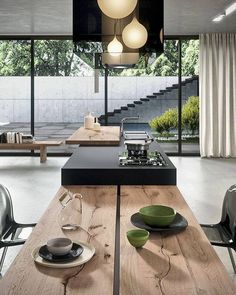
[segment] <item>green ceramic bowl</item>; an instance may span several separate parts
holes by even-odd
[[[148,231],[141,229],[132,229],[134,230],[129,230],[127,233],[127,238],[131,245],[137,248],[140,247],[144,246],[144,245],[147,241],[149,238],[150,233]]]
[[[151,226],[161,227],[165,227],[171,224],[174,219],[176,215],[176,211],[172,208],[167,206],[159,205],[150,205],[152,206],[147,206],[140,209],[139,212],[142,218],[145,223]]]

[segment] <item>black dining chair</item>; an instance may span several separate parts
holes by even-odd
[[[236,272],[236,266],[233,254],[232,249],[236,251],[236,185],[232,185],[226,192],[223,203],[221,221],[216,224],[201,224],[201,226],[209,240],[211,244],[215,246],[226,247],[228,251],[235,274]]]
[[[36,223],[28,224],[22,224],[15,222],[14,218],[12,200],[9,192],[7,188],[0,184],[0,249],[4,248],[3,249],[1,258],[0,263],[0,278],[3,265],[6,255],[8,247],[20,245],[24,244],[27,239],[20,237],[25,235],[24,229],[28,228],[32,230]]]

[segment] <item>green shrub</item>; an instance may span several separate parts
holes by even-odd
[[[190,96],[185,104],[183,105],[182,110],[182,128],[187,129],[185,130],[190,130],[192,135],[196,134],[195,133],[199,128],[199,97],[197,96]],[[153,118],[149,123],[150,127],[157,132],[162,135],[165,133],[169,133],[171,129],[177,129],[178,127],[178,113],[177,108],[172,108],[174,109],[170,109],[161,115],[161,116]]]
[[[164,113],[159,117],[153,118],[149,123],[149,124],[152,129],[157,131],[158,133],[163,134],[163,132],[165,132],[169,133],[171,129],[173,129],[177,128],[178,117],[178,113],[176,108],[172,109],[170,109]]]
[[[192,135],[194,135],[197,130],[198,132],[199,128],[199,97],[197,96],[190,96],[185,104],[183,105],[182,110],[182,122],[183,126],[186,130],[190,130]]]

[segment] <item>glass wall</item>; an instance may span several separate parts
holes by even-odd
[[[101,44],[95,43],[83,43],[77,50],[79,54],[74,53],[74,46],[72,40],[33,40],[34,44],[34,71],[31,71],[31,40],[0,40],[0,122],[9,124],[0,127],[4,131],[17,131],[29,134],[33,129],[35,138],[39,140],[51,140],[56,139],[64,141],[76,130],[83,125],[84,116],[89,112],[100,119],[100,123],[105,124],[105,107],[104,70],[99,71],[99,91],[95,91],[94,66],[94,53]],[[141,55],[139,61],[134,68],[124,69],[109,69],[108,82],[108,110],[107,117],[109,125],[120,125],[121,118],[139,116],[139,120],[127,121],[123,128],[127,130],[145,130],[152,134],[165,152],[177,154],[186,153],[199,153],[198,134],[199,115],[198,104],[198,40],[165,39],[164,54],[158,56],[151,54]],[[74,146],[65,145],[48,150],[48,151],[63,153],[73,151]],[[182,125],[178,120],[179,98],[182,97]],[[31,102],[34,120],[31,127]],[[181,139],[179,139],[179,123],[182,129]],[[179,46],[181,46],[181,64],[179,56]],[[34,81],[34,92],[31,88],[32,78]],[[181,93],[179,89],[179,83],[181,77]]]
[[[178,112],[178,75],[179,71],[178,58],[178,40],[166,40],[164,44],[164,54],[157,56],[153,54],[140,56],[139,62],[134,68],[114,71],[110,71],[108,95],[108,103],[109,107],[108,122],[111,124],[119,124],[122,118],[127,117],[134,117],[138,116],[139,120],[129,120],[124,125],[124,130],[145,130],[153,135],[153,136],[166,152],[178,153],[178,128],[177,124]]]
[[[108,104],[109,108],[108,119],[109,124],[120,124],[121,119],[125,117],[134,117],[139,116],[138,120],[127,121],[124,125],[124,129],[129,130],[145,130],[153,135],[157,142],[161,145],[165,152],[173,154],[192,153],[199,154],[199,126],[198,68],[199,40],[175,40],[165,40],[164,47],[164,52],[161,56],[149,55],[145,55],[141,56],[137,65],[133,69],[115,70],[110,71],[108,93]],[[179,114],[180,102],[181,104],[181,122],[179,122]],[[181,131],[181,139],[179,139],[179,131]]]
[[[101,86],[99,93],[94,93],[94,64],[93,57],[82,53],[79,56],[74,53],[73,42],[69,40],[36,40],[35,43],[35,137],[40,140],[65,140],[80,127],[83,125],[84,117],[89,111],[93,113],[93,115],[98,117],[104,113],[104,94]],[[74,146],[68,145],[63,147],[52,148],[51,151],[69,152],[73,151]]]
[[[28,135],[30,132],[31,108],[31,87],[30,80],[31,64],[31,53],[30,55],[31,45],[29,40],[0,40],[0,129],[0,133],[15,132],[21,132]],[[16,152],[16,150],[8,151],[6,152]]]
[[[182,100],[182,153],[200,153],[199,148],[199,77],[198,79],[199,71],[199,40],[181,40],[181,58],[182,68],[181,66],[182,82],[181,86]]]
[[[166,40],[164,44],[164,53],[155,60],[152,66],[152,68],[157,80],[156,86],[159,89],[153,93],[157,97],[150,98],[150,106],[146,109],[150,109],[149,119],[149,124],[151,128],[153,137],[154,136],[165,152],[170,153],[178,153],[178,75],[179,69],[178,52],[179,40]]]

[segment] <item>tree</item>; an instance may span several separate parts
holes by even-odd
[[[93,42],[85,42],[77,44],[76,48],[78,52],[79,58],[74,52],[74,45],[72,41],[68,40],[35,40],[35,54],[34,58],[35,68],[35,75],[40,76],[71,76],[80,73],[82,67],[85,63],[92,67],[94,63],[94,52],[101,51],[101,44]],[[7,40],[3,41],[0,41],[0,76],[23,76],[30,75],[31,63],[30,41],[26,40]]]
[[[199,73],[199,40],[186,40],[182,42],[182,74],[183,76],[198,75]]]
[[[71,76],[79,74],[82,67],[84,67],[84,63],[92,68],[94,65],[94,52],[102,52],[102,44],[98,42],[80,42],[75,44],[70,40],[35,40],[35,74],[42,76]],[[157,57],[155,54],[147,53],[141,54],[139,61],[134,68],[125,70],[117,69],[115,70],[109,69],[109,75],[114,76],[178,76],[178,40],[166,40],[164,44],[164,53]],[[0,42],[0,75],[11,76],[15,75],[20,76],[30,75],[31,62],[30,61],[30,41],[26,40],[6,40]],[[182,74],[188,76],[198,74],[198,64],[199,40],[182,40]],[[104,74],[103,70],[99,71]]]
[[[121,74],[123,76],[129,76],[133,75],[140,76],[178,76],[178,40],[166,40],[164,44],[164,53],[157,57],[153,59],[153,54],[148,56],[147,54],[141,56],[137,65],[133,69],[123,70]],[[182,75],[186,76],[197,75],[199,70],[198,71],[199,40],[184,40],[181,42],[182,46]]]
[[[183,105],[182,110],[182,121],[183,127],[187,129],[187,130],[191,130],[191,134],[194,135],[195,133],[199,128],[199,97],[197,96],[191,96],[187,99],[189,100]]]
[[[93,69],[94,66],[94,53],[100,51],[101,51],[101,44],[97,42],[80,42],[75,45],[72,41],[68,40],[39,40],[35,42],[35,71],[36,75],[43,76],[71,76],[76,75],[80,73],[82,67],[86,64]]]
[[[30,55],[30,42],[26,40],[8,40],[4,41],[0,41],[0,76],[29,76],[30,74],[30,69],[31,65],[30,60],[31,60]]]
[[[36,40],[35,43],[35,74],[38,76],[68,76],[73,73],[72,62],[74,57],[73,48],[73,43],[69,41],[53,40]]]

